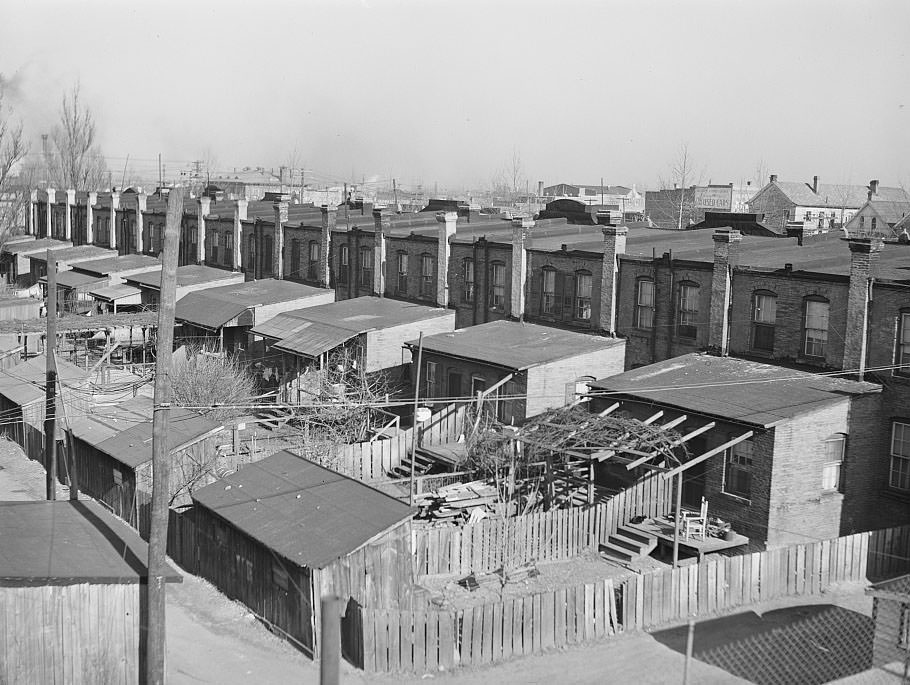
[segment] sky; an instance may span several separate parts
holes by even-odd
[[[874,177],[886,185],[910,185],[910,3],[905,0],[573,0],[554,2],[459,1],[196,1],[0,0],[0,71],[6,99],[36,142],[56,124],[62,95],[77,83],[97,122],[99,141],[112,170],[155,176],[160,153],[169,177],[195,159],[211,159],[216,170],[288,164],[305,168],[312,182],[362,181],[459,188],[483,186],[515,167],[529,183],[607,183],[653,187],[668,179],[684,145],[701,183],[739,183],[758,174],[778,173],[779,179],[864,184]]]

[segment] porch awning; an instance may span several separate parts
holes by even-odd
[[[273,345],[274,349],[296,355],[312,358],[316,358],[357,336],[357,332],[323,323],[311,322],[306,326],[290,336]]]

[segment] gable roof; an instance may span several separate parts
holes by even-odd
[[[23,407],[36,401],[44,401],[45,394],[46,356],[42,354],[7,369],[0,371],[0,394],[14,404]],[[73,387],[79,386],[79,382],[88,377],[88,372],[59,357],[57,357],[57,371],[58,379],[64,386]]]
[[[518,371],[550,362],[590,353],[624,344],[623,340],[597,336],[527,323],[502,320],[423,337],[423,351],[474,360]],[[417,345],[417,340],[405,344],[413,347]]]
[[[194,492],[193,499],[197,504],[211,511],[242,532],[299,566],[321,568],[361,547],[372,539],[410,517],[412,512],[406,504],[363,483],[318,465],[289,451],[281,451]]]
[[[811,185],[806,183],[783,181],[776,181],[772,183],[795,204],[799,206],[841,208],[860,208],[868,199],[869,188],[863,185],[841,184],[818,184],[818,191],[814,192]],[[879,186],[876,195],[872,198],[878,200],[908,202],[910,198],[904,190],[898,187]]]
[[[881,392],[881,385],[853,381],[728,357],[720,357],[699,353],[692,353],[596,381],[590,384],[592,391],[605,391],[611,395],[621,395],[687,411],[765,428],[773,426],[826,404],[843,400],[847,396]]]
[[[77,500],[48,501],[0,502],[0,585],[63,585],[76,583],[113,584],[135,583],[147,576],[147,545],[134,530],[108,512],[95,501]],[[168,582],[178,582],[182,579],[169,564],[165,573]]]

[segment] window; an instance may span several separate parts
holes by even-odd
[[[822,486],[823,490],[838,491],[843,492],[843,467],[846,436],[842,435],[835,435],[825,440],[824,446],[825,450],[825,462],[823,468]]]
[[[318,266],[321,255],[320,244],[316,241],[310,241],[308,247],[307,280],[314,281],[318,279]]]
[[[574,315],[576,319],[585,320],[590,320],[591,314],[592,274],[585,272],[578,272],[575,276],[575,298]]]
[[[653,327],[654,303],[654,282],[647,279],[639,279],[637,287],[635,325],[639,328],[649,329]]]
[[[698,284],[682,282],[679,287],[677,325],[677,333],[679,337],[686,338],[695,339],[697,335],[698,309],[698,302],[700,289]]]
[[[475,287],[474,266],[473,259],[468,258],[463,260],[462,270],[463,278],[463,301],[466,303],[472,303],[474,300]]]
[[[556,287],[556,271],[550,267],[543,270],[542,285],[542,314],[553,314],[555,309]]]
[[[421,290],[420,292],[423,297],[431,297],[434,291],[435,265],[433,256],[426,253],[421,256]]]
[[[890,486],[901,490],[910,491],[910,423],[894,422],[891,445]]]
[[[224,260],[226,265],[233,265],[233,234],[229,232],[224,234],[223,240],[224,246]]]
[[[910,313],[906,313],[902,312],[900,315],[898,333],[897,358],[896,362],[899,366],[895,373],[906,375],[910,375]]]
[[[272,261],[273,257],[273,239],[272,235],[262,235],[262,241],[261,264],[261,274],[272,274],[273,269],[273,265]]]
[[[408,254],[400,251],[397,255],[397,292],[401,294],[407,294],[408,263]]]
[[[864,228],[865,221],[865,217],[861,215],[860,217],[859,226],[862,231]]]
[[[217,263],[218,259],[219,236],[218,232],[213,232],[210,236],[211,240],[210,251],[210,263]]]
[[[482,392],[486,389],[487,385],[486,381],[483,377],[472,376],[471,381],[471,396],[475,398],[478,392]]]
[[[499,311],[504,311],[505,307],[505,265],[501,263],[492,263],[490,269],[490,276],[491,284],[489,300],[489,305],[491,309]]]
[[[805,300],[805,308],[804,355],[815,357],[824,357],[826,353],[828,333],[828,318],[829,302],[819,300]]]
[[[871,230],[875,232],[877,225],[877,218],[872,216],[871,221]]]
[[[753,295],[752,308],[752,350],[772,353],[774,349],[776,314],[776,294],[765,292],[757,292]]]
[[[726,450],[725,458],[723,491],[728,494],[747,499],[751,499],[751,485],[753,470],[753,444],[751,440],[745,440]]]
[[[349,256],[349,246],[346,244],[341,244],[339,250],[339,264],[338,283],[345,284],[348,282]]]
[[[424,391],[426,397],[431,397],[435,396],[437,377],[437,362],[426,362]]]
[[[898,633],[898,647],[907,650],[910,646],[910,602],[903,602],[899,604],[900,610],[900,623]]]
[[[364,287],[371,288],[373,284],[372,255],[372,250],[368,247],[361,247],[359,251],[360,281],[359,286]]]
[[[272,568],[272,573],[273,583],[281,590],[287,592],[289,587],[289,577],[287,571],[283,566],[276,562]]]

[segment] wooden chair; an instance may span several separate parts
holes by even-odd
[[[708,505],[706,499],[702,496],[700,510],[698,513],[692,512],[681,512],[681,521],[683,525],[683,531],[685,539],[699,539],[704,540],[706,535],[708,515],[707,517]]]

